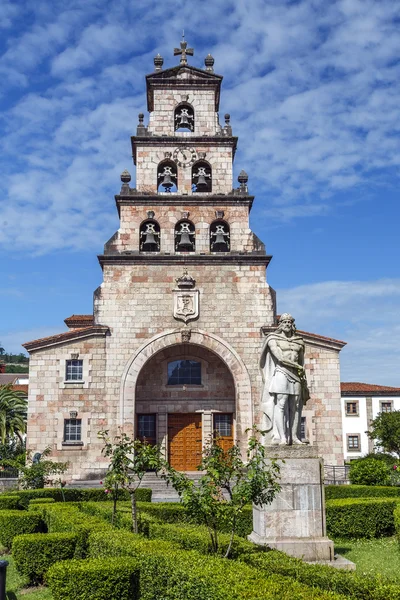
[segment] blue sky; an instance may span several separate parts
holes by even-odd
[[[250,224],[274,258],[268,270],[268,282],[277,290],[279,312],[292,311],[299,328],[348,341],[341,358],[342,381],[362,381],[400,387],[400,345],[399,204],[400,3],[389,0],[297,1],[225,0],[138,2],[124,0],[1,2],[0,6],[0,282],[0,341],[7,350],[21,351],[20,343],[64,330],[63,319],[71,314],[92,312],[92,294],[102,279],[96,256],[119,225],[113,197],[119,191],[121,170],[128,168],[134,177],[129,138],[136,130],[138,112],[146,112],[144,75],[153,70],[153,57],[159,52],[164,58],[164,68],[176,65],[172,49],[179,44],[183,28],[195,54],[189,63],[201,67],[208,51],[215,57],[215,72],[224,76],[221,115],[229,111],[234,134],[240,137],[235,163],[235,178],[242,168],[249,173],[249,189],[256,197]]]

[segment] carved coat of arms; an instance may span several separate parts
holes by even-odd
[[[186,323],[199,317],[199,291],[194,288],[196,281],[185,271],[182,277],[181,277],[176,280],[178,287],[179,288],[174,290],[174,310],[173,315],[175,319],[184,321]]]

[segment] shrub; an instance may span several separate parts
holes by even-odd
[[[130,600],[138,597],[137,592],[139,588],[139,568],[135,559],[108,558],[106,562],[102,559],[62,561],[52,566],[47,573],[46,580],[51,590],[54,600],[109,600],[113,598],[120,600]]]
[[[201,525],[181,524],[162,524],[152,521],[148,521],[148,534],[149,539],[161,539],[172,543],[186,550],[195,550],[203,554],[210,554],[214,551],[211,546],[209,533],[206,527]],[[231,553],[233,558],[245,553],[253,552],[256,547],[252,544],[235,535]],[[219,546],[218,553],[224,555],[232,537],[227,533],[221,533],[219,537]]]
[[[374,486],[348,485],[329,485],[325,487],[325,495],[326,499],[353,498],[360,498],[379,497],[384,498],[400,496],[400,487]]]
[[[148,600],[167,598],[171,600],[235,600],[239,599],[254,600],[291,599],[296,600],[317,599],[332,600],[344,597],[314,589],[281,576],[273,575],[269,577],[238,561],[200,555],[194,551],[176,550],[173,545],[166,542],[146,540],[127,532],[113,532],[105,538],[96,532],[91,534],[89,542],[91,555],[97,558],[107,558],[107,562],[101,563],[106,570],[111,557],[125,557],[130,556],[136,560],[135,564],[139,567],[140,583],[140,595],[132,597]],[[49,581],[55,600],[65,600],[70,597],[56,595]],[[83,595],[75,596],[74,600],[89,597]],[[81,561],[86,563],[89,570],[91,561]]]
[[[1,494],[0,497],[0,510],[17,510],[19,507],[19,497],[15,495],[9,495]]]
[[[12,551],[17,571],[28,579],[29,583],[34,585],[42,583],[45,575],[50,566],[59,561],[70,559],[74,557],[77,538],[76,534],[68,533],[52,533],[42,534],[19,535],[14,538],[12,546]]]
[[[370,457],[366,458],[362,458],[350,463],[349,477],[352,484],[379,486],[389,485],[391,481],[391,472],[386,462],[381,460]]]
[[[111,498],[105,492],[103,488],[84,489],[70,488],[46,488],[42,489],[22,490],[15,492],[10,492],[9,495],[18,495],[20,498],[20,505],[26,509],[31,499],[48,498],[53,498],[55,502],[102,501],[107,501],[111,502]],[[137,500],[143,502],[151,502],[152,490],[148,488],[139,488],[136,493]],[[130,500],[129,493],[124,490],[118,490],[118,500]]]
[[[356,572],[344,571],[323,565],[312,565],[274,550],[267,552],[261,552],[250,554],[243,554],[240,559],[255,568],[262,571],[267,577],[273,574],[293,578],[302,583],[328,591],[342,594],[346,597],[363,600],[398,600],[400,593],[399,586],[385,581],[380,577],[365,576]]]
[[[103,519],[81,513],[77,507],[70,504],[62,503],[58,504],[54,504],[42,505],[43,516],[50,533],[58,533],[67,532],[76,534],[75,558],[83,558],[87,556],[89,534],[94,530],[99,530],[111,529],[110,525]]]
[[[392,535],[394,532],[394,517],[393,512],[397,505],[397,499],[390,499],[345,499],[331,500],[326,503],[326,521],[328,534],[334,537],[355,538],[369,538]]]
[[[56,503],[55,502],[54,498],[34,498],[29,501],[28,509],[31,510],[36,510],[42,506],[48,504]]]
[[[11,548],[14,537],[21,534],[36,533],[44,530],[44,524],[39,513],[16,510],[4,510],[0,512],[0,543],[8,549]]]

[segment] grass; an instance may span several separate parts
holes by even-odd
[[[386,577],[396,583],[400,583],[400,551],[399,544],[395,537],[385,537],[376,539],[359,539],[355,540],[339,539],[334,539],[335,548],[335,552],[345,557],[355,563],[357,568],[357,573],[368,575],[380,575]]]
[[[26,587],[26,580],[17,573],[12,556],[10,555],[3,554],[0,558],[8,561],[6,584],[6,596],[7,600],[52,600],[52,595],[49,589],[43,586],[35,587]]]

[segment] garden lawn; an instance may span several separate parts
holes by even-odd
[[[1,555],[0,560],[7,560],[9,564],[7,568],[6,593],[7,600],[52,600],[52,595],[49,589],[44,586],[25,588],[26,583],[25,579],[16,572],[13,559],[11,555]]]
[[[356,572],[359,574],[374,575],[381,575],[388,578],[393,582],[400,584],[400,553],[399,544],[395,537],[384,537],[372,539],[334,539],[335,552],[341,555],[355,563],[357,568]]]

